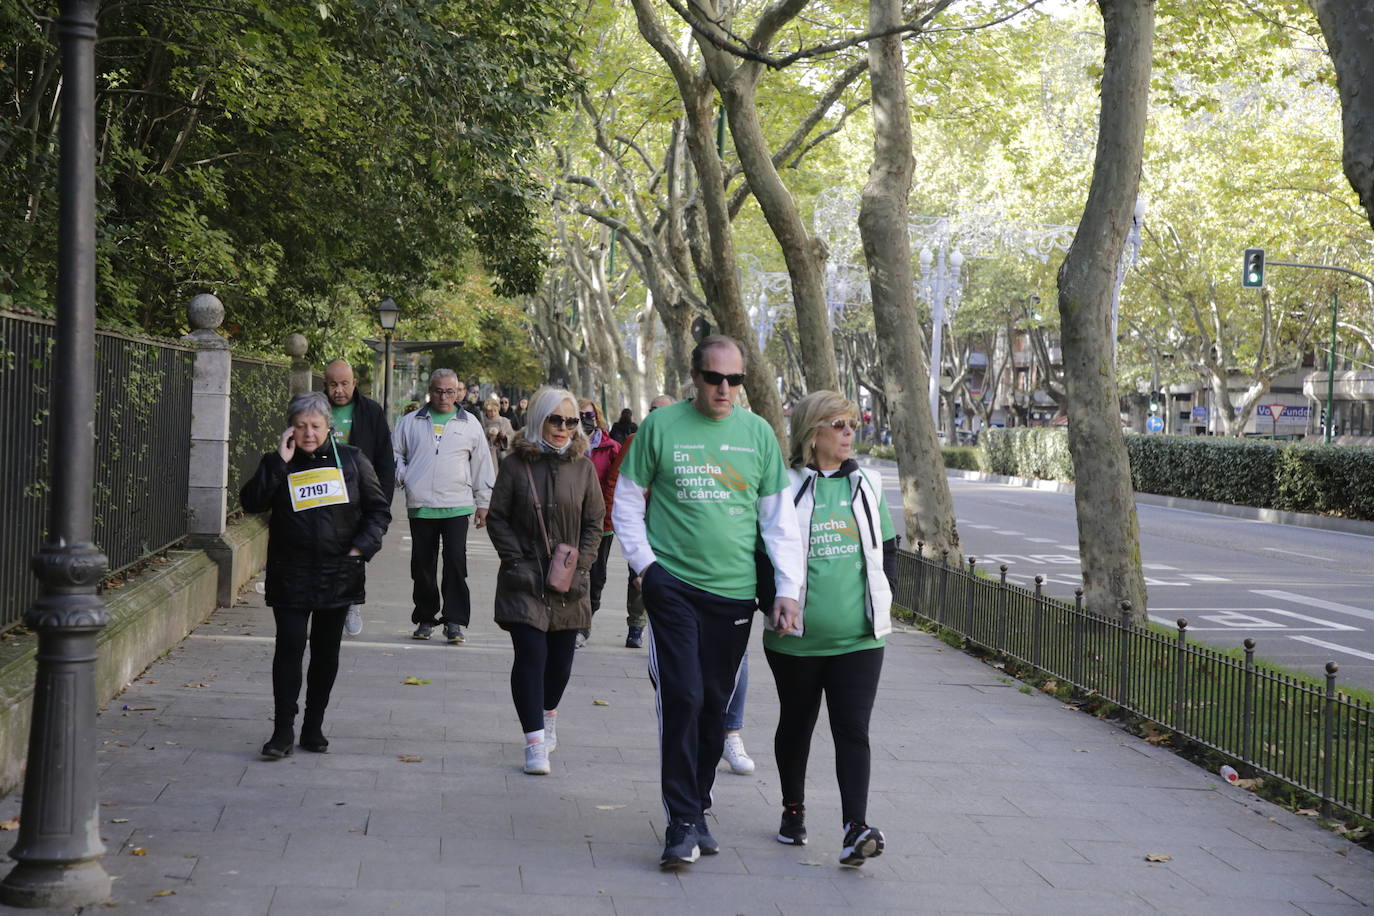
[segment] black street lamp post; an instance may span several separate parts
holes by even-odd
[[[391,298],[387,297],[382,300],[377,307],[378,317],[379,322],[384,331],[383,380],[384,413],[389,419],[392,407],[391,396],[391,349],[392,335],[398,320],[399,308]]]
[[[11,906],[34,907],[76,906],[101,902],[110,894],[110,879],[98,860],[105,850],[99,836],[95,747],[97,634],[110,618],[96,587],[109,563],[91,542],[93,512],[95,389],[95,57],[97,0],[61,0],[59,26],[63,88],[61,93],[59,250],[55,366],[50,454],[62,458],[51,462],[52,500],[48,537],[32,561],[43,590],[24,620],[38,635],[34,698],[18,841],[9,854],[17,863],[0,884],[0,902]]]

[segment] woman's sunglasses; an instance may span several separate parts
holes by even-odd
[[[842,431],[846,426],[851,430],[856,430],[859,425],[859,421],[854,419],[836,419],[819,425],[823,426],[827,426],[837,431]]]
[[[743,373],[725,374],[710,370],[698,370],[702,378],[709,386],[718,386],[723,382],[728,382],[731,387],[740,387],[745,381],[747,374]]]
[[[545,421],[554,428],[574,429],[578,427],[581,421],[578,417],[567,417],[556,414],[548,414]]]

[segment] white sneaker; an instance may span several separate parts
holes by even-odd
[[[350,605],[347,612],[344,627],[344,632],[349,636],[357,636],[362,632],[363,624],[360,605]]]
[[[525,750],[525,756],[524,773],[532,775],[548,775],[551,771],[547,747],[542,741],[531,744],[527,744]]]
[[[751,775],[755,770],[755,763],[747,754],[740,735],[736,733],[727,735],[722,757],[730,766],[732,773],[739,775]]]
[[[544,744],[546,748],[546,753],[550,754],[556,749],[557,745],[556,725],[558,720],[556,715],[552,716],[546,714],[543,719],[544,737]]]

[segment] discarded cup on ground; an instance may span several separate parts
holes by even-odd
[[[1231,784],[1236,784],[1240,778],[1238,772],[1232,767],[1228,765],[1222,765],[1219,770],[1219,774]]]

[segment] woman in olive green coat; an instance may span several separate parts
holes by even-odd
[[[587,440],[582,433],[575,398],[563,389],[542,389],[532,398],[526,425],[513,441],[511,453],[502,461],[491,498],[487,523],[488,533],[501,562],[496,585],[495,621],[511,635],[515,655],[511,673],[512,695],[526,740],[524,772],[541,776],[550,772],[548,755],[557,745],[555,726],[558,705],[570,677],[577,631],[591,625],[590,570],[600,543],[604,504],[595,469],[585,455]],[[565,593],[552,592],[544,586],[550,555],[550,543],[576,546],[580,553],[571,588]],[[531,488],[531,477],[538,493],[549,541],[540,526]]]

